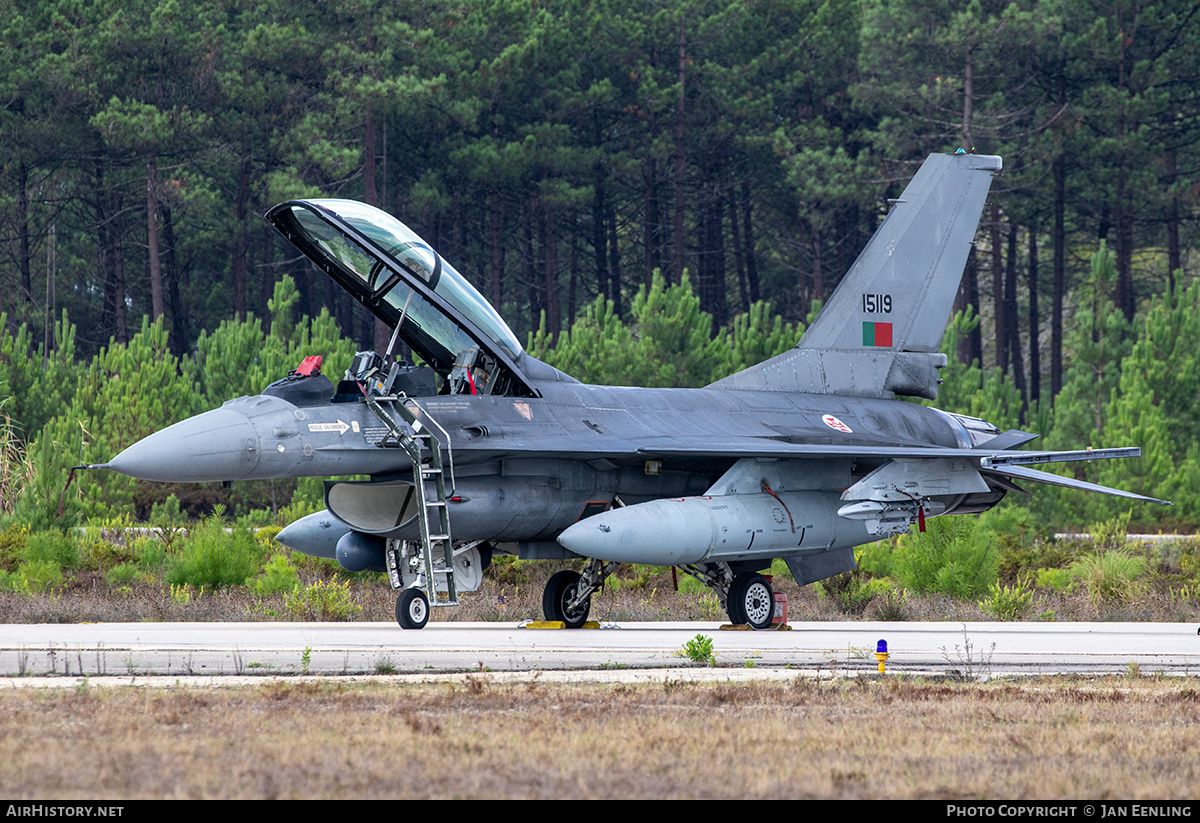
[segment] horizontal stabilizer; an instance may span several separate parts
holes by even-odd
[[[1174,505],[1169,501],[1158,499],[1046,472],[1021,466],[1006,465],[1002,467],[989,467],[984,469],[985,474],[996,474],[1011,478],[1021,479],[1075,489],[1094,492],[1145,502],[1151,502],[1164,505]]]

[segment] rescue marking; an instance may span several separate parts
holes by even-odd
[[[339,419],[333,423],[308,423],[309,432],[329,432],[336,431],[340,436],[352,427],[343,421]]]

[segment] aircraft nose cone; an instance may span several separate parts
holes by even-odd
[[[175,424],[132,445],[117,455],[105,467],[122,474],[146,480],[166,482],[206,482],[236,480],[246,477],[257,466],[259,458],[259,438],[254,424],[244,415],[225,406]]]

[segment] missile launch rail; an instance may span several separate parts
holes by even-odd
[[[448,469],[453,487],[453,459],[447,434],[447,459],[443,460],[442,445],[433,433],[406,404],[407,398],[400,396],[373,396],[368,394],[365,399],[368,406],[387,426],[390,434],[377,444],[381,447],[400,447],[409,455],[413,468],[413,481],[421,545],[420,560],[424,566],[424,580],[431,606],[451,606],[459,604],[453,567],[453,548],[447,504],[446,474]],[[405,550],[404,541],[389,540],[385,555],[389,580],[393,589],[402,589],[404,576],[401,571]],[[412,434],[397,424],[395,418],[384,409],[384,402],[408,424]],[[437,559],[445,561],[438,566]]]

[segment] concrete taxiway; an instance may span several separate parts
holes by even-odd
[[[1131,623],[969,623],[797,622],[787,631],[730,631],[719,623],[689,622],[621,623],[574,631],[534,629],[515,623],[432,623],[419,631],[403,631],[392,623],[184,623],[0,625],[0,683],[36,676],[241,677],[264,675],[433,675],[484,670],[496,673],[558,672],[567,679],[584,679],[583,672],[640,672],[662,677],[662,670],[690,666],[682,650],[697,634],[712,638],[717,671],[751,677],[793,676],[798,673],[848,675],[877,671],[876,643],[888,642],[887,672],[981,677],[1017,674],[1094,674],[1138,672],[1188,676],[1200,673],[1200,635],[1195,624]]]

